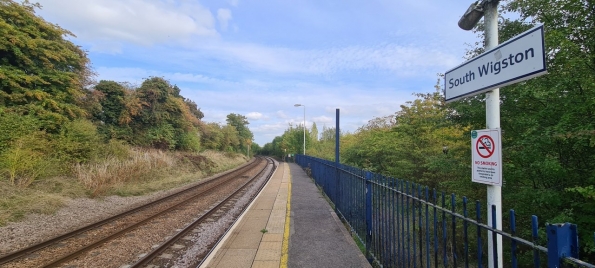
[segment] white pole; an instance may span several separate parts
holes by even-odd
[[[487,1],[484,7],[485,39],[485,49],[486,51],[495,47],[498,45],[498,0]],[[486,125],[487,129],[496,129],[500,128],[500,106],[499,87],[486,93]],[[487,185],[487,203],[488,225],[492,226],[492,205],[496,205],[496,223],[497,229],[502,230],[502,210],[501,187],[497,186]],[[494,268],[494,252],[492,238],[492,232],[488,232],[488,260],[489,268]],[[497,244],[498,268],[503,268],[503,260],[502,237],[497,235]]]
[[[305,142],[306,130],[305,132],[306,128],[305,122],[306,124],[306,120],[305,117],[306,119],[305,113],[306,115],[305,109],[305,105],[303,105],[304,109],[304,122],[303,129],[304,127],[303,132],[303,154],[306,155]]]

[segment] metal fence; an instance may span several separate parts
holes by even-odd
[[[424,186],[325,160],[302,155],[298,155],[295,160],[301,167],[306,168],[315,181],[334,204],[336,212],[350,228],[353,235],[365,248],[366,256],[371,263],[383,267],[488,267],[487,252],[487,236],[491,234],[495,250],[498,236],[502,237],[504,252],[502,257],[494,250],[494,267],[498,267],[497,262],[501,258],[505,267],[588,267],[595,268],[595,265],[587,263],[578,259],[578,240],[576,224],[546,224],[546,234],[539,230],[537,216],[531,216],[531,229],[518,232],[514,210],[510,210],[507,232],[492,228],[496,223],[484,223],[482,215],[485,215],[479,202],[470,202],[464,197],[458,200],[454,194],[448,196]],[[531,239],[520,238],[518,234],[528,232]],[[495,208],[491,208],[492,212],[492,219],[496,219]]]

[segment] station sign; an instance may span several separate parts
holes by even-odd
[[[492,185],[502,186],[502,168],[501,145],[501,133],[500,129],[486,129],[482,130],[473,130],[471,133],[472,167],[472,181],[475,182]]]
[[[497,88],[516,83],[547,73],[545,57],[544,38],[544,32],[543,25],[541,25],[529,30],[470,60],[450,70],[445,73],[445,102],[451,102],[463,98],[479,94]]]

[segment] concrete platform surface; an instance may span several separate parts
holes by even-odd
[[[256,267],[371,267],[326,200],[313,182],[299,166],[293,163],[280,163],[278,169],[263,190],[201,267],[233,268]]]
[[[291,185],[291,234],[289,244],[289,254],[288,267],[371,267],[340,220],[313,181],[297,164],[291,163],[290,167],[292,180]]]

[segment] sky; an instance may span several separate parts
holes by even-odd
[[[476,33],[461,30],[456,23],[473,0],[438,1],[434,0],[325,0],[88,0],[34,0],[44,7],[36,12],[46,20],[70,31],[76,36],[68,39],[86,50],[99,80],[110,80],[140,85],[144,79],[155,76],[164,78],[181,88],[181,95],[194,101],[205,115],[203,121],[225,123],[226,115],[234,113],[246,116],[255,142],[262,146],[282,134],[289,126],[303,124],[304,118],[308,129],[315,123],[318,129],[335,126],[335,110],[340,109],[340,127],[342,131],[353,132],[373,118],[395,114],[405,102],[415,99],[414,93],[433,92],[439,75],[464,62],[465,52],[479,40]]]

